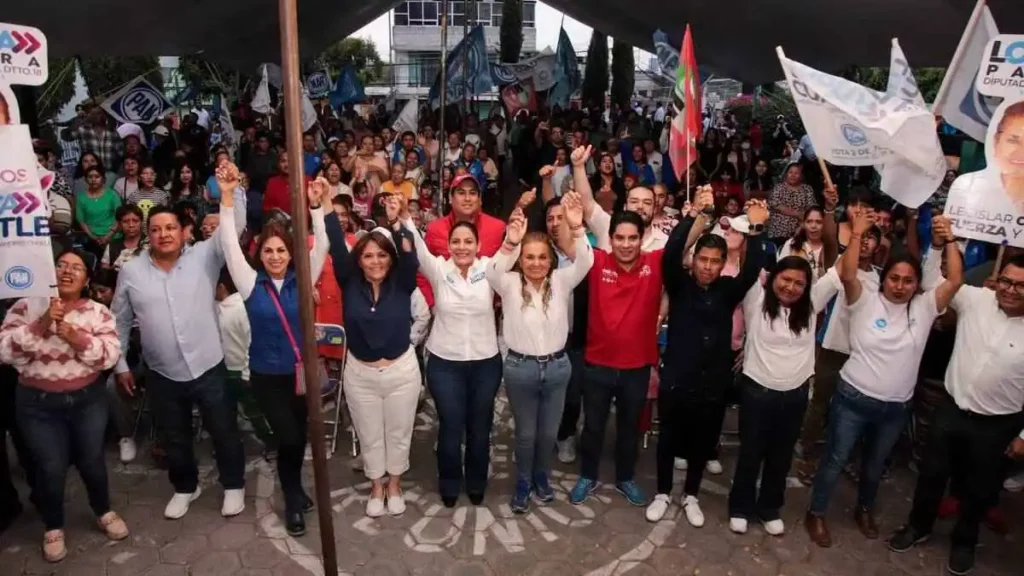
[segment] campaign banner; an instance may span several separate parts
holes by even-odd
[[[251,101],[250,106],[254,111],[260,114],[270,114],[272,111],[269,89],[268,70],[265,64],[261,71],[261,80]]]
[[[468,95],[480,95],[493,90],[493,84],[484,33],[482,25],[478,25],[445,56],[446,70],[445,88],[447,103],[456,102]],[[433,106],[440,106],[441,75],[439,71],[427,97]]]
[[[818,156],[836,165],[865,166],[904,161],[929,174],[941,169],[945,162],[935,129],[934,118],[930,111],[911,100],[893,97],[836,76],[829,75],[786,58],[779,47],[778,54],[796,105]],[[933,193],[934,189],[915,188],[910,190],[891,190],[886,192],[902,204],[913,207],[919,206]]]
[[[987,97],[976,90],[976,79],[979,75],[979,68],[990,40],[998,34],[997,24],[984,0],[979,0],[964,32],[932,106],[934,114],[942,116],[946,123],[958,129],[979,142],[983,142],[994,111],[998,107],[1000,99]]]
[[[493,83],[498,86],[502,86],[527,80],[531,80],[535,90],[542,91],[550,89],[556,83],[556,76],[555,72],[556,62],[555,54],[549,48],[545,48],[541,53],[528,59],[513,63],[490,64],[490,70]]]
[[[1002,34],[988,41],[976,80],[976,88],[978,92],[991,97],[1014,98],[1024,94],[1024,35],[1016,35]]]
[[[501,93],[502,100],[506,108],[507,112],[509,118],[514,118],[521,110],[536,111],[537,107],[536,102],[536,93],[531,80],[526,80],[518,83],[508,85],[502,88]]]
[[[352,104],[365,101],[366,97],[364,88],[358,77],[355,67],[351,64],[347,64],[341,70],[333,91],[329,95],[331,107],[335,109],[340,109],[347,104]]]
[[[56,282],[49,227],[49,208],[40,179],[28,125],[0,125],[0,298],[47,297],[55,295]]]
[[[331,81],[330,77],[326,71],[322,71],[310,74],[306,81],[306,88],[312,98],[322,98],[328,95],[331,90]]]
[[[547,100],[548,104],[552,106],[556,105],[565,108],[569,105],[572,95],[582,87],[582,76],[579,71],[575,50],[564,28],[560,32],[556,60],[556,67],[555,71],[556,83],[549,92]]]
[[[161,91],[156,88],[143,77],[139,76],[109,97],[101,106],[105,110],[116,120],[122,123],[151,124],[159,120],[164,114],[172,109],[172,105],[167,100]]]
[[[392,126],[392,130],[396,135],[400,135],[405,132],[410,131],[414,133],[418,132],[418,101],[414,99],[410,99],[405,105]]]
[[[0,22],[0,74],[9,84],[38,86],[43,85],[48,77],[48,52],[46,36],[37,28],[16,24]]]
[[[987,132],[985,143],[986,169],[959,176],[951,186],[944,213],[951,219],[954,235],[997,244],[1024,248],[1024,149],[1019,144],[1024,138],[1024,94],[1013,100],[1007,98],[996,110]]]
[[[20,124],[20,110],[18,101],[9,84],[0,77],[0,125],[16,124]]]

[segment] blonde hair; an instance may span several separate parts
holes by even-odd
[[[550,262],[551,264],[540,289],[541,295],[542,310],[546,316],[552,295],[551,288],[551,278],[555,269],[557,268],[557,255],[552,244],[549,236],[543,232],[529,232],[524,237],[521,242],[522,247],[530,243],[543,243],[548,249]],[[527,288],[528,282],[522,272],[522,268],[521,264],[522,254],[520,254],[520,262],[516,262],[516,269],[519,273],[521,282],[521,293],[523,302],[522,309],[524,309],[532,303],[532,295]]]

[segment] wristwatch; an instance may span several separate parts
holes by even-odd
[[[749,229],[751,233],[762,233],[765,229],[765,223],[751,223]]]

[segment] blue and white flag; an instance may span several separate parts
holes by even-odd
[[[1001,99],[982,95],[975,89],[975,84],[986,48],[990,40],[999,34],[997,26],[991,13],[984,1],[980,0],[972,14],[934,101],[932,112],[943,117],[948,124],[962,131],[972,138],[980,142],[985,142],[987,128]]]
[[[337,80],[334,89],[330,94],[330,103],[333,108],[337,109],[346,104],[350,104],[365,101],[366,97],[363,85],[359,79],[354,65],[348,64],[343,67]]]
[[[548,102],[552,106],[557,105],[563,108],[568,106],[572,95],[582,86],[582,78],[579,71],[575,50],[564,28],[561,28],[556,56],[556,83],[549,93]]]
[[[308,75],[306,82],[306,88],[311,98],[322,98],[328,95],[331,91],[331,81],[330,77],[326,71],[321,71]]]
[[[157,89],[140,75],[109,97],[101,106],[116,120],[121,123],[151,124],[157,121],[172,107],[161,91]]]
[[[483,27],[478,24],[446,57],[446,97],[448,102],[459,101],[466,95],[477,95],[492,91],[493,85]],[[439,106],[440,85],[440,72],[429,92],[429,99],[433,107]]]

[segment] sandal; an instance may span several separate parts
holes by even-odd
[[[60,529],[44,532],[44,539],[42,549],[45,560],[51,563],[59,562],[65,558],[67,554],[64,531]]]
[[[129,531],[125,522],[116,512],[109,511],[98,519],[97,523],[99,527],[107,536],[110,540],[117,541],[123,540],[129,535]]]

